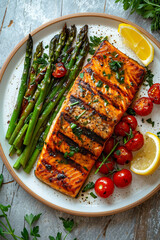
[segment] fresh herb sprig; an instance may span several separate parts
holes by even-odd
[[[98,47],[101,42],[105,40],[108,40],[108,37],[107,36],[103,38],[104,37],[90,36],[90,40],[89,47],[90,45],[89,49],[89,53],[92,55],[94,55],[95,51],[95,48]]]
[[[151,29],[152,31],[156,31],[160,30],[160,0],[124,0],[116,0],[115,3],[121,2],[123,5],[124,10],[126,10],[130,9],[131,14],[134,12],[138,13],[140,15],[144,18],[147,19],[151,19]]]
[[[32,240],[37,240],[41,237],[39,233],[39,226],[34,226],[34,225],[39,219],[41,215],[41,213],[36,215],[30,214],[26,214],[24,218],[25,220],[29,225],[29,231],[25,226],[21,232],[21,236],[16,235],[15,233],[15,229],[12,228],[11,224],[7,215],[7,213],[11,207],[10,205],[5,206],[5,205],[0,204],[0,240],[2,236],[2,238],[7,240],[9,234],[15,240],[28,240],[32,238]],[[59,219],[63,221],[63,226],[67,232],[67,233],[63,239],[64,240],[66,239],[68,235],[73,229],[76,225],[73,219],[67,219],[61,218]],[[48,240],[62,240],[62,233],[58,232],[56,236],[56,237],[51,236],[47,237],[50,239]],[[0,174],[0,187],[2,186],[3,180],[3,176],[4,175]],[[77,240],[76,238],[73,240]],[[3,222],[2,220],[3,218]],[[5,222],[4,220],[5,218]]]
[[[95,172],[95,174],[97,174],[102,166],[107,160],[117,147],[119,144],[119,142],[117,142],[114,146],[110,152],[106,157],[107,158],[104,158],[102,162]]]
[[[95,184],[93,183],[95,182],[90,182],[83,188],[82,192],[85,192],[91,189],[93,189]]]

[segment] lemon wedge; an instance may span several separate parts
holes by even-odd
[[[118,31],[122,36],[124,39],[124,43],[130,47],[136,54],[141,61],[146,66],[153,61],[154,55],[154,49],[152,45],[146,37],[136,28],[128,24],[127,24],[121,23],[123,24],[119,24]]]
[[[131,163],[130,169],[135,173],[141,175],[148,175],[153,173],[160,165],[160,140],[155,134],[147,132],[144,137],[144,145],[136,154],[133,159]]]

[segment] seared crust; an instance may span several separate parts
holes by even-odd
[[[104,41],[99,48],[88,64],[84,67],[67,96],[66,100],[51,127],[44,146],[38,161],[35,176],[53,188],[72,197],[76,197],[89,174],[95,162],[102,152],[104,144],[112,134],[115,126],[119,121],[131,103],[143,80],[145,75],[145,69],[136,62],[128,57],[117,49],[107,41]],[[120,62],[120,66],[117,72],[119,75],[112,69],[111,64],[114,60]]]

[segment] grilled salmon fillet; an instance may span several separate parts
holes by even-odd
[[[44,146],[38,161],[35,173],[36,177],[53,188],[63,193],[72,197],[76,197],[90,172],[95,162],[101,154],[105,143],[113,133],[115,125],[119,122],[122,116],[130,105],[145,76],[145,69],[140,65],[117,49],[107,41],[103,41],[99,48],[90,61],[83,69],[75,81],[59,113],[53,123],[51,127]]]

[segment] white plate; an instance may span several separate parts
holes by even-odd
[[[96,216],[114,214],[118,212],[126,210],[141,203],[155,193],[160,188],[160,168],[153,174],[147,177],[135,175],[133,173],[133,181],[130,187],[123,189],[115,189],[114,195],[106,199],[93,199],[88,193],[82,194],[76,199],[73,199],[62,194],[52,189],[38,180],[34,175],[34,169],[29,176],[24,171],[15,171],[12,167],[16,160],[16,157],[12,159],[8,156],[9,149],[9,145],[5,138],[8,125],[7,123],[11,116],[16,100],[22,72],[23,68],[23,63],[25,52],[25,46],[26,36],[15,48],[5,62],[0,73],[0,107],[1,111],[0,118],[0,128],[1,156],[5,164],[15,180],[28,192],[33,196],[44,203],[54,208],[73,214],[87,216]],[[88,24],[89,28],[89,36],[108,36],[110,41],[123,52],[137,61],[139,61],[134,53],[123,44],[122,40],[117,31],[119,23],[124,22],[139,27],[126,20],[116,17],[103,14],[76,14],[60,18],[43,25],[32,32],[34,44],[34,49],[38,42],[43,40],[44,46],[49,43],[51,38],[62,29],[64,22],[69,26],[76,23],[77,30],[85,24]],[[150,66],[155,76],[155,82],[160,82],[160,71],[159,67],[160,51],[160,44],[149,34],[143,29],[139,28],[151,41],[155,50],[154,62]],[[158,118],[160,107],[155,105],[152,114],[143,119],[153,118],[151,119],[155,121],[155,126],[153,129],[149,123],[142,124],[141,118],[138,118],[139,128],[144,134],[147,130],[156,134],[159,130],[159,122]],[[147,95],[147,87],[142,86],[138,94],[142,96]],[[100,175],[93,175],[94,169],[90,175],[88,181],[95,181]]]

